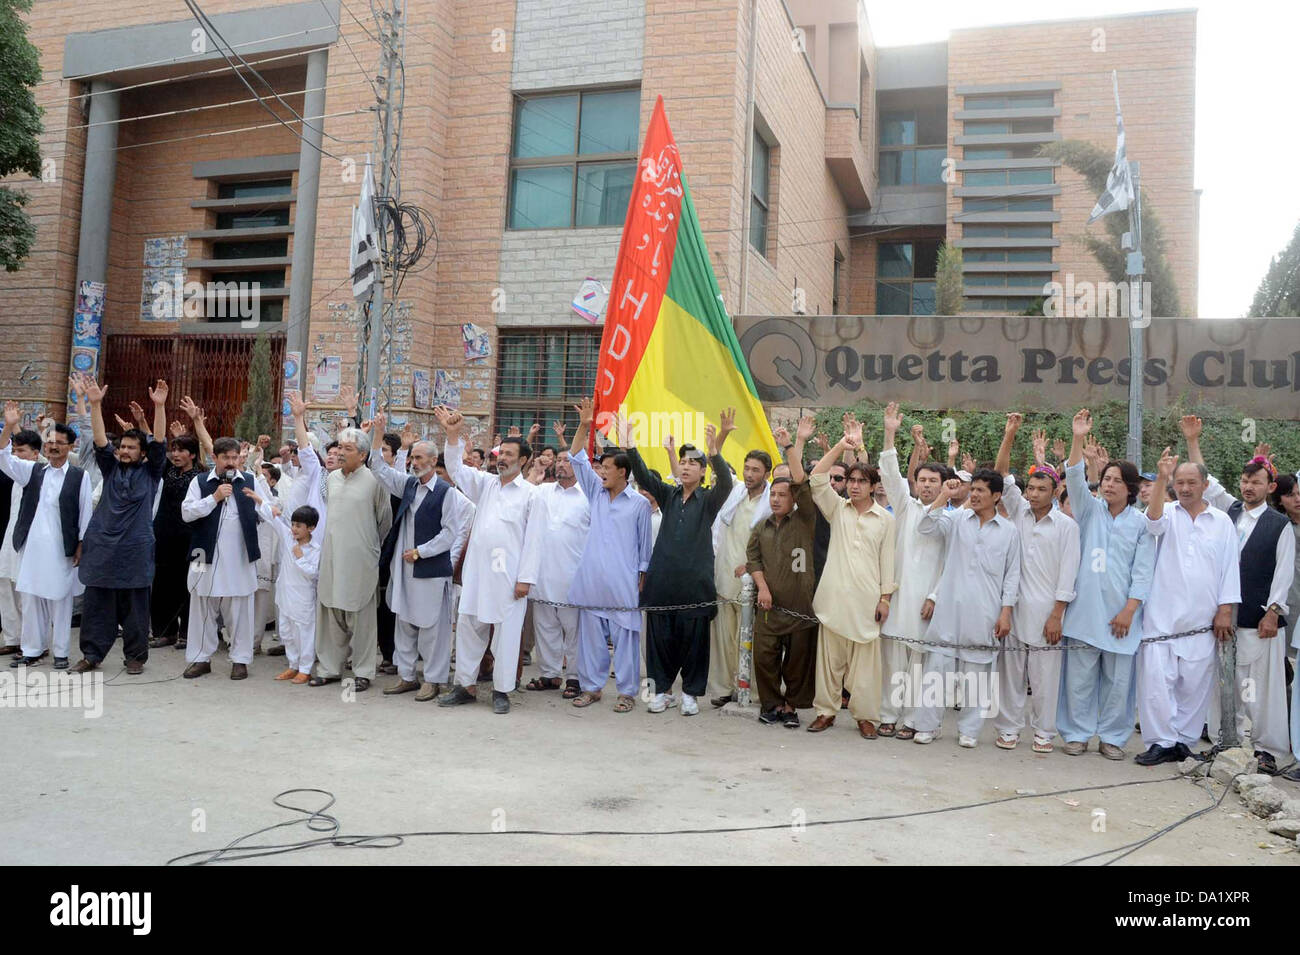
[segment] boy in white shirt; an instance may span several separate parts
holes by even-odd
[[[320,545],[312,541],[312,535],[319,521],[319,512],[311,505],[300,505],[288,516],[278,507],[272,506],[249,489],[244,492],[254,499],[264,522],[275,530],[279,538],[282,556],[275,584],[278,635],[285,650],[287,666],[275,679],[301,685],[309,682],[311,669],[315,661],[315,632],[320,553]]]

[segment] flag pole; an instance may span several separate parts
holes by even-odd
[[[1129,209],[1130,230],[1132,250],[1128,251],[1126,269],[1129,281],[1130,329],[1129,417],[1127,456],[1141,473],[1143,442],[1143,394],[1145,329],[1151,324],[1146,312],[1151,305],[1143,300],[1144,265],[1142,256],[1140,162],[1128,161],[1134,197]]]

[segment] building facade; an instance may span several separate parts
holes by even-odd
[[[642,135],[656,97],[663,96],[727,309],[738,314],[933,314],[936,249],[945,239],[962,247],[967,311],[1020,312],[1051,281],[1103,279],[1081,240],[1095,195],[1072,170],[1035,155],[1041,143],[1077,138],[1114,148],[1112,69],[1119,69],[1130,154],[1143,160],[1145,200],[1160,211],[1185,316],[1196,314],[1196,199],[1192,176],[1196,20],[1192,11],[957,30],[943,43],[877,49],[863,5],[855,0],[407,0],[398,34],[402,119],[390,201],[421,207],[434,224],[423,259],[403,277],[387,326],[382,367],[393,418],[429,424],[423,396],[458,403],[482,435],[563,417],[594,382],[601,330],[570,307],[585,278],[610,282]],[[8,345],[0,355],[0,391],[27,401],[29,413],[62,412],[70,366],[98,372],[121,411],[149,377],[166,377],[205,408],[216,431],[229,431],[247,392],[248,366],[257,337],[269,338],[277,389],[284,355],[301,355],[300,383],[321,426],[341,412],[340,386],[354,384],[365,335],[350,283],[350,229],[367,153],[377,156],[376,103],[391,79],[378,74],[386,2],[206,0],[204,24],[143,0],[44,0],[30,13],[30,37],[42,53],[45,177],[13,183],[28,193],[39,242],[23,270],[0,278],[0,317]],[[257,288],[255,315],[233,290]]]

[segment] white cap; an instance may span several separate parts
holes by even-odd
[[[955,475],[965,483],[969,483],[972,481],[972,477],[971,473],[965,470],[957,470]]]

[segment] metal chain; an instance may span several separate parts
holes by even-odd
[[[1019,649],[1037,652],[1096,649],[1086,644],[1067,644],[1063,641],[1056,644],[1039,646],[1026,644],[1014,648],[1003,645],[973,645],[913,638],[889,636],[881,634],[882,638],[922,647],[947,648],[957,650],[990,650],[1003,653]],[[745,601],[734,598],[719,597],[714,600],[685,604],[635,608],[592,606],[529,597],[534,602],[552,606],[590,611],[609,612],[663,612],[698,609],[728,603],[743,606]],[[1178,639],[1211,631],[1212,625],[1173,634],[1142,638],[1138,643],[1153,643]],[[771,609],[811,623],[821,624],[819,618],[774,605]]]

